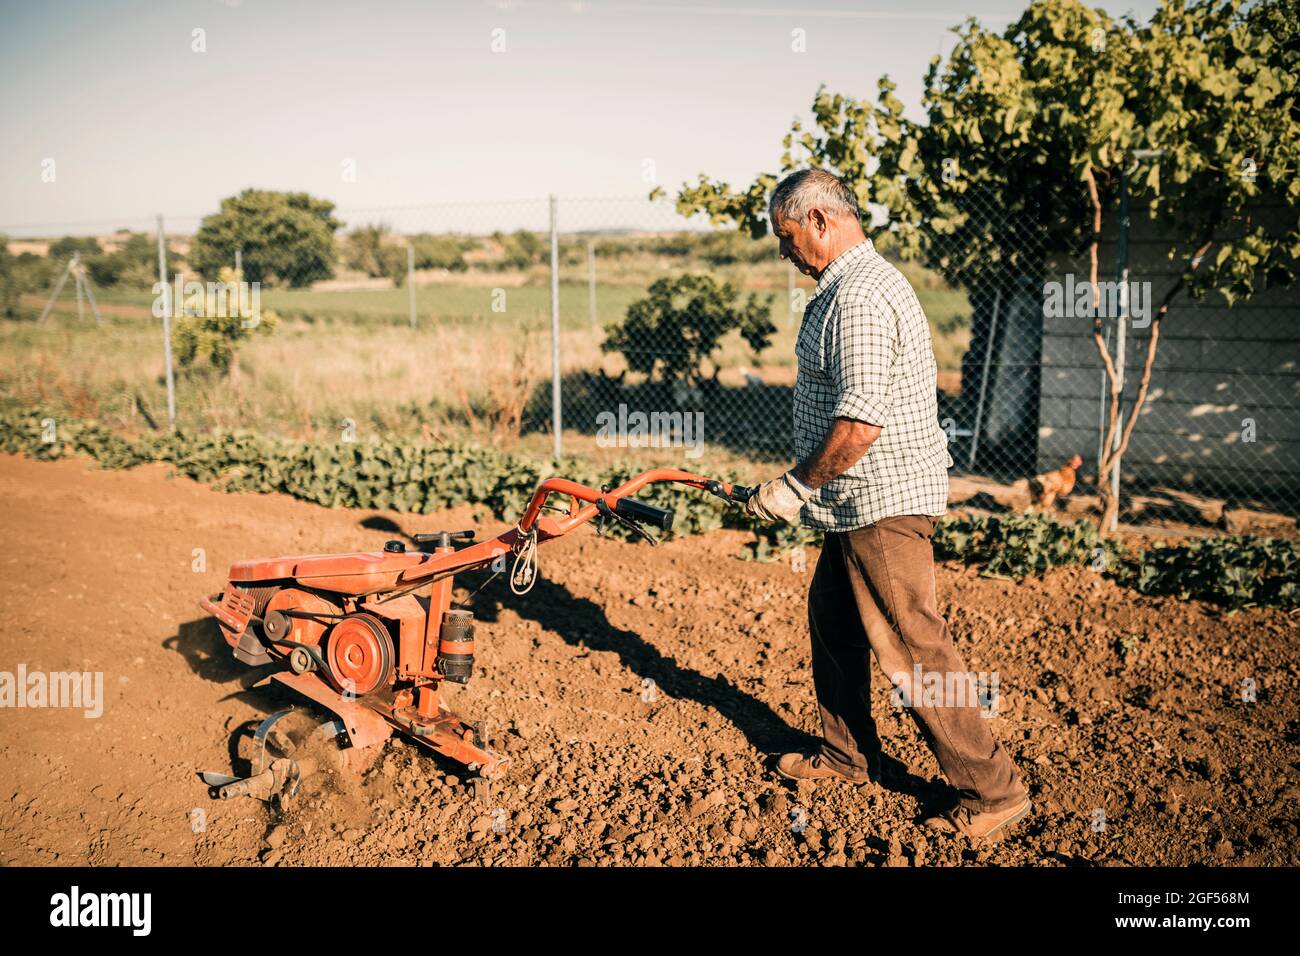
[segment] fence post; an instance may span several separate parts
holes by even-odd
[[[589,238],[587,242],[587,258],[589,293],[589,318],[590,326],[593,332],[597,330],[597,299],[594,246],[594,240]]]
[[[1120,178],[1120,231],[1118,245],[1118,259],[1120,284],[1119,297],[1119,314],[1117,319],[1116,360],[1117,389],[1119,393],[1118,412],[1112,447],[1115,452],[1110,477],[1112,498],[1118,504],[1120,491],[1121,459],[1119,452],[1124,416],[1123,390],[1125,386],[1126,334],[1129,306],[1128,284],[1129,280],[1128,253],[1129,211],[1127,169],[1122,167]],[[1118,506],[1107,530],[1113,532],[1117,530]]]
[[[67,278],[71,275],[75,258],[74,254],[74,258],[70,260],[55,286],[52,294],[38,320],[38,323],[44,323],[51,311],[54,304],[66,283]]]
[[[1105,435],[1107,420],[1109,391],[1107,376],[1103,365],[1100,371],[1100,378],[1098,410],[1097,456],[1098,470],[1098,485],[1106,479],[1100,472],[1100,466],[1105,450]],[[1109,354],[1110,348],[1110,327],[1105,327],[1103,337],[1103,346]]]
[[[78,313],[78,320],[80,324],[84,320],[83,291],[81,277],[79,270],[80,266],[79,260],[80,254],[78,251],[73,253],[71,268],[74,274]]]
[[[561,404],[559,274],[557,208],[557,197],[553,193],[549,198],[550,228],[550,253],[552,356],[552,423],[554,438],[554,456],[558,459],[562,454],[562,423]]]
[[[160,213],[157,217],[159,272],[159,276],[163,289],[163,323],[165,370],[167,393],[169,428],[174,432],[176,425],[175,388],[170,330],[170,321],[173,307],[171,286],[167,275],[166,248],[163,217]]]
[[[93,292],[93,283],[89,275],[83,271],[79,271],[77,276],[78,282],[85,294],[89,302],[92,312],[96,319],[97,325],[102,325],[102,317],[99,311]]]
[[[413,243],[408,242],[407,249],[408,281],[409,319],[411,329],[416,329],[417,325],[416,296],[414,277],[415,269],[415,260]]]
[[[1001,288],[996,288],[995,298],[983,363],[975,417],[967,468],[973,472],[977,455],[984,407],[995,338],[1001,298]]]
[[[239,279],[242,280],[242,248],[236,248],[235,253],[235,270],[239,275]]]

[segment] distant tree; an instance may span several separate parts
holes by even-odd
[[[16,280],[16,258],[8,251],[8,237],[0,233],[0,313],[6,318],[17,318],[19,298],[23,291]]]
[[[428,233],[420,233],[411,237],[415,253],[415,264],[417,269],[444,269],[455,272],[465,271],[468,265],[464,257],[465,245],[463,241],[451,235],[436,235]]]
[[[19,303],[22,295],[32,293],[48,293],[59,268],[55,260],[28,252],[14,256],[8,251],[8,238],[0,233],[0,315],[8,319],[17,319],[24,315]]]
[[[116,285],[122,276],[125,264],[122,258],[113,254],[101,254],[87,257],[82,260],[90,279],[96,286],[109,287]],[[152,280],[156,281],[156,263]]]
[[[521,229],[507,235],[497,230],[491,237],[502,247],[504,254],[503,264],[506,268],[525,269],[542,262],[549,252],[549,244],[539,234]]]
[[[736,230],[720,230],[693,237],[695,247],[692,251],[707,264],[714,267],[737,264],[750,264],[766,261],[770,261],[776,257],[775,243],[755,243],[745,234]]]
[[[220,212],[204,218],[194,240],[188,261],[206,278],[216,278],[222,268],[233,266],[236,252],[240,250],[244,279],[267,284],[280,283],[298,287],[333,276],[337,253],[334,234],[344,223],[333,217],[334,203],[299,192],[279,192],[249,189],[236,196],[223,199]]]
[[[80,253],[84,259],[88,256],[101,254],[102,250],[97,240],[93,237],[80,237],[66,236],[51,243],[47,253],[51,258],[65,260],[75,253]]]
[[[393,234],[389,226],[382,223],[359,226],[346,235],[342,242],[342,259],[345,266],[375,278],[382,277],[392,278],[398,284],[405,280],[407,269],[407,254],[405,248]]]
[[[158,263],[157,238],[155,234],[141,233],[129,233],[117,251],[83,257],[83,262],[92,281],[97,285],[107,287],[120,284],[135,287],[150,287],[158,280]],[[167,251],[167,270],[170,275],[179,267],[180,257],[169,247]]]

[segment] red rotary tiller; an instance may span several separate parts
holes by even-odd
[[[472,672],[475,649],[472,611],[451,608],[455,574],[491,565],[502,571],[507,556],[514,555],[509,580],[515,594],[527,593],[537,577],[537,544],[566,534],[593,519],[617,522],[655,543],[645,524],[666,532],[672,526],[673,512],[628,497],[651,482],[675,482],[708,491],[730,502],[745,502],[753,491],[675,469],[653,469],[610,489],[597,490],[560,477],[542,481],[517,525],[489,540],[474,543],[472,531],[417,534],[413,539],[419,550],[408,550],[402,541],[387,541],[382,551],[238,561],[231,566],[226,590],[199,602],[216,620],[236,659],[253,667],[273,662],[286,665],[257,686],[274,680],[307,697],[340,718],[324,728],[360,753],[398,732],[492,779],[505,769],[508,759],[486,748],[475,727],[444,707],[439,689],[443,681],[467,684]],[[284,758],[271,762],[262,753],[253,762],[253,776],[241,779],[220,774],[201,775],[219,797],[247,794],[269,798],[297,781],[300,768]],[[558,517],[542,514],[552,493],[569,497],[568,513]],[[253,739],[263,745],[284,710],[265,721]],[[429,587],[427,598],[416,592]]]

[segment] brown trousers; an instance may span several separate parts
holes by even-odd
[[[957,789],[961,802],[975,812],[998,811],[1020,802],[1026,794],[1010,758],[993,737],[975,694],[926,695],[914,678],[917,672],[951,679],[967,673],[946,624],[938,612],[931,537],[938,518],[919,516],[890,517],[849,533],[827,533],[810,590],[809,605],[813,676],[824,731],[823,759],[852,776],[878,775],[882,749],[870,707],[870,652],[892,682],[899,673],[909,676],[902,695],[895,689],[893,700],[907,699],[912,716],[950,783]]]

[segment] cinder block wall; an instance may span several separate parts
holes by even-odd
[[[1180,292],[1162,325],[1149,395],[1122,466],[1123,477],[1145,484],[1167,483],[1176,488],[1194,487],[1220,494],[1282,493],[1300,497],[1300,284],[1267,291],[1231,305],[1215,293],[1198,302]],[[1085,457],[1085,472],[1095,473],[1106,380],[1088,317],[1044,317],[1038,449],[1039,470],[1058,467],[1077,452]],[[1151,282],[1151,315],[1182,269],[1164,256],[1165,247],[1143,210],[1133,210],[1129,240],[1130,281]],[[1135,400],[1151,329],[1127,328],[1125,391],[1126,408]],[[1076,283],[1088,281],[1089,261],[1087,255],[1057,258],[1049,264],[1049,277],[1062,283],[1071,272]],[[1099,254],[1099,280],[1117,280],[1117,223],[1109,223]],[[1288,214],[1294,225],[1295,209],[1261,206],[1258,218],[1284,232]],[[1243,421],[1254,421],[1255,441],[1243,441]],[[1116,320],[1105,319],[1114,356]]]

